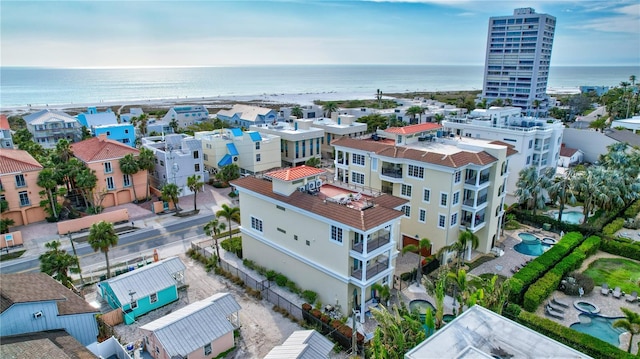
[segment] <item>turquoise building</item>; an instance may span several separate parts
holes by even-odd
[[[178,257],[171,257],[101,282],[98,284],[100,296],[114,309],[121,308],[123,312],[124,322],[128,325],[133,323],[137,317],[175,301],[178,299],[178,287],[184,285],[184,273],[185,267]]]
[[[115,113],[109,109],[104,112],[98,112],[96,107],[88,107],[87,112],[77,115],[77,118],[81,125],[85,127],[91,132],[93,136],[97,137],[101,134],[106,134],[107,138],[113,140],[123,143],[132,147],[135,147],[135,129],[133,125],[127,122],[119,124]]]

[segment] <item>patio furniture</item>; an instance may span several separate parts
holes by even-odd
[[[557,305],[566,308],[570,307],[569,306],[568,304],[556,298],[554,293],[552,298],[552,302]]]
[[[557,312],[560,313],[564,314],[564,309],[563,309],[559,307],[554,305],[551,301],[547,301],[547,306],[551,309],[552,309]]]
[[[628,302],[633,303],[638,300],[638,293],[635,291],[634,290],[631,294],[627,294],[625,297],[625,300]]]
[[[621,298],[622,294],[621,289],[620,287],[616,287],[613,291],[612,293],[614,298],[619,299]]]
[[[610,291],[609,287],[607,283],[603,283],[605,284],[602,284],[601,293],[603,295],[608,296],[610,292]]]
[[[545,313],[550,316],[559,319],[564,319],[564,314],[556,311],[552,308],[547,305],[545,308]]]

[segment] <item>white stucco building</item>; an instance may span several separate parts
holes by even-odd
[[[324,131],[320,128],[312,127],[313,120],[309,119],[295,119],[293,123],[287,122],[266,123],[261,125],[252,125],[249,129],[263,134],[267,134],[279,136],[281,140],[280,150],[282,165],[284,167],[293,167],[301,165],[311,158],[321,158],[321,142],[323,141]]]

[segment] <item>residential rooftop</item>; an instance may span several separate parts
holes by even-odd
[[[1,148],[0,151],[0,175],[34,171],[39,171],[44,167],[26,151],[22,150]]]
[[[73,152],[74,156],[86,163],[121,158],[128,154],[139,155],[139,150],[117,141],[106,138],[106,134],[100,134],[102,135],[71,144],[71,148]]]
[[[36,358],[59,359],[92,359],[98,357],[65,331],[60,329],[9,336],[3,336],[0,341],[0,352],[3,358],[7,359],[12,358]]]

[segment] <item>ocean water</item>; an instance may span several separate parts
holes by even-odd
[[[378,88],[384,93],[417,91],[478,90],[482,88],[483,66],[394,65],[284,65],[278,66],[171,68],[83,69],[65,69],[10,67],[0,67],[0,107],[4,108],[29,105],[87,103],[196,97],[239,96],[269,94],[332,93],[370,93],[372,97]],[[576,88],[581,85],[613,86],[625,81],[633,74],[639,75],[637,67],[551,67],[548,88]]]

